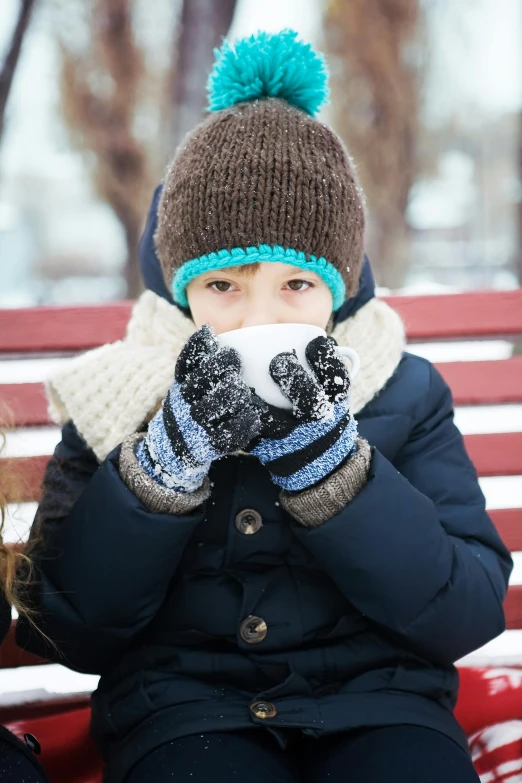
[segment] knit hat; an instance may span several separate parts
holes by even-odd
[[[322,56],[297,39],[297,33],[287,30],[275,35],[262,32],[231,45],[226,42],[216,54],[216,62],[209,79],[209,115],[181,144],[167,173],[158,209],[158,226],[155,239],[164,276],[176,302],[187,307],[186,287],[193,278],[208,271],[257,262],[279,261],[318,273],[331,290],[334,312],[340,308],[347,295],[356,293],[363,257],[365,215],[362,191],[357,183],[353,164],[336,133],[314,118],[328,96],[326,67]]]

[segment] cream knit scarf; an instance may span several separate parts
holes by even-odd
[[[175,364],[182,347],[195,329],[195,324],[175,306],[150,291],[146,291],[136,302],[123,340],[93,350],[72,359],[65,369],[52,378],[47,385],[50,413],[54,422],[61,425],[70,419],[100,461],[127,436],[137,431],[158,407],[172,382]],[[355,415],[382,389],[397,367],[405,346],[404,328],[400,317],[383,301],[373,298],[351,317],[337,326],[332,333],[339,344],[353,347],[360,354],[361,368],[352,386],[352,411]]]

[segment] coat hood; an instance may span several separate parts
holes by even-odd
[[[164,280],[160,263],[156,251],[154,239],[157,223],[157,215],[158,205],[162,190],[162,185],[158,185],[155,191],[145,227],[140,243],[140,263],[142,275],[146,287],[170,303],[175,304],[172,296]],[[348,298],[334,316],[334,326],[353,315],[375,295],[375,286],[369,260],[365,255],[358,293],[353,297]],[[184,314],[188,314],[188,310],[177,305]]]

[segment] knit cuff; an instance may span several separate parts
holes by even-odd
[[[294,494],[289,493],[284,490],[280,493],[280,500],[282,505],[301,525],[311,528],[318,527],[337,514],[354,498],[367,482],[371,456],[371,447],[365,439],[357,438],[357,452],[347,460],[325,479],[314,486]]]
[[[144,435],[139,433],[128,437],[122,443],[119,460],[119,470],[120,476],[126,485],[151,513],[163,513],[179,515],[188,514],[203,503],[210,496],[210,482],[207,475],[200,488],[192,492],[183,493],[164,488],[146,473],[139,464],[135,452],[136,447]]]

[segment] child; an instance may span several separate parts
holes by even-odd
[[[313,118],[326,94],[324,61],[288,31],[272,36],[264,33],[221,48],[210,82],[210,114],[182,144],[167,174],[148,225],[143,248],[145,275],[159,293],[147,291],[136,304],[125,339],[76,359],[50,386],[51,408],[64,425],[62,439],[47,470],[36,524],[46,543],[35,550],[40,582],[32,597],[44,629],[60,649],[66,666],[102,676],[93,698],[92,730],[104,757],[106,782],[311,781],[470,783],[477,780],[463,733],[453,715],[459,682],[454,662],[505,630],[502,606],[512,562],[485,511],[484,499],[453,418],[451,393],[438,372],[425,360],[404,352],[404,331],[398,315],[374,296],[369,266],[363,266],[364,210],[352,163],[333,131]],[[306,353],[315,375],[308,375],[292,353],[274,356],[270,373],[292,403],[291,413],[268,406],[242,380],[238,354],[218,346],[214,334],[263,323],[310,322],[333,333],[310,342]],[[335,342],[357,349],[362,363],[348,402],[349,375],[334,350]],[[50,653],[28,626],[21,625],[18,642],[40,654]],[[147,242],[153,229],[161,272]]]

